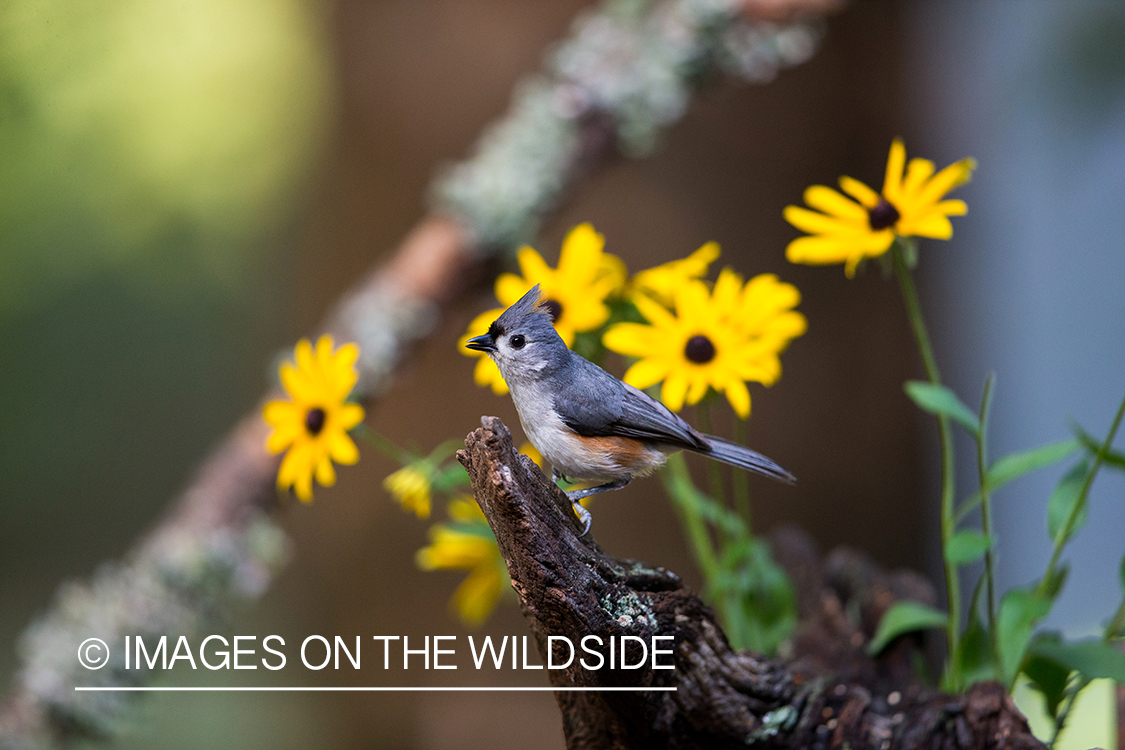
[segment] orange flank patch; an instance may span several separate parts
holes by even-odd
[[[638,440],[622,437],[610,436],[608,437],[589,437],[579,438],[584,449],[588,451],[591,465],[605,464],[611,461],[623,471],[635,476],[642,476],[652,471],[664,462],[665,456],[661,451]]]

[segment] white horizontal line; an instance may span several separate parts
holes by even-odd
[[[677,687],[584,687],[580,686],[558,687],[466,686],[462,687],[438,686],[431,687],[413,686],[400,687],[386,686],[245,686],[241,687],[171,686],[144,687],[128,686],[117,687],[95,686],[89,687],[75,686],[74,691],[99,692],[675,692]]]

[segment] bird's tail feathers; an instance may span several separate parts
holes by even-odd
[[[729,464],[788,483],[795,483],[796,479],[792,474],[770,459],[743,446],[712,435],[704,435],[705,439],[710,446],[711,450],[698,452]]]

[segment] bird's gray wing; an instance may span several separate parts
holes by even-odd
[[[664,406],[641,391],[620,381],[599,367],[572,353],[570,366],[555,391],[554,408],[567,426],[583,437],[619,436],[652,441],[668,445],[697,450],[708,450],[709,446],[700,434]]]

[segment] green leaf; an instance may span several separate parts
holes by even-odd
[[[947,561],[955,565],[964,565],[980,559],[991,546],[991,540],[979,532],[969,530],[958,532],[948,540],[945,550],[945,556]]]
[[[947,387],[923,381],[907,381],[904,387],[907,394],[920,409],[939,416],[945,416],[957,422],[974,435],[979,434],[980,424],[977,415],[970,409]]]
[[[471,484],[468,474],[464,467],[458,463],[452,463],[434,471],[432,482],[433,487],[439,491],[447,493],[469,488]]]
[[[997,675],[992,659],[988,633],[986,629],[978,618],[969,623],[961,640],[961,646],[959,650],[961,662],[961,676],[966,688],[976,683],[997,679]]]
[[[1089,468],[1088,463],[1084,460],[1073,467],[1061,478],[1051,494],[1048,505],[1047,523],[1049,535],[1053,542],[1067,541],[1061,538],[1074,507],[1079,501],[1081,493]],[[1074,533],[1085,523],[1087,513],[1084,503],[1070,532]]]
[[[1084,448],[1095,456],[1102,448],[1102,441],[1085,432],[1079,425],[1072,425],[1072,430]],[[1119,469],[1125,470],[1125,453],[1120,452],[1110,448],[1106,453],[1104,461],[1106,465]]]
[[[997,627],[997,639],[1002,679],[1005,685],[1011,686],[1022,664],[1035,624],[1050,611],[1050,601],[1040,596],[1031,589],[1018,588],[1011,590],[1004,596],[999,609]]]
[[[1094,639],[1068,643],[1046,639],[1037,639],[1032,645],[1031,650],[1036,656],[1052,661],[1066,669],[1076,671],[1089,679],[1109,678],[1121,683],[1125,681],[1125,654],[1099,639]]]
[[[1124,589],[1125,587],[1125,557],[1123,557],[1122,560],[1119,572],[1120,581]]]
[[[906,633],[933,628],[944,628],[948,623],[948,614],[921,603],[905,600],[894,603],[884,614],[874,636],[867,646],[868,654],[877,655],[895,638]]]
[[[1024,662],[1022,671],[1030,680],[1032,686],[1044,696],[1048,712],[1053,719],[1058,716],[1058,709],[1065,695],[1071,670],[1055,661],[1041,656],[1037,650],[1040,644],[1046,641],[1059,642],[1060,638],[1057,633],[1039,635],[1030,647],[1028,657]]]
[[[1068,563],[1063,563],[1057,566],[1054,574],[1051,579],[1047,581],[1044,587],[1044,594],[1052,601],[1056,599],[1067,579],[1069,574],[1070,567]]]
[[[1080,448],[1079,441],[1071,439],[1008,455],[999,459],[988,469],[987,476],[989,488],[995,489],[1034,470],[1042,468],[1065,458]]]
[[[960,656],[961,678],[965,687],[981,682],[998,679],[993,658],[988,630],[981,621],[979,604],[986,579],[983,573],[976,582],[968,610],[967,626],[961,638]]]

